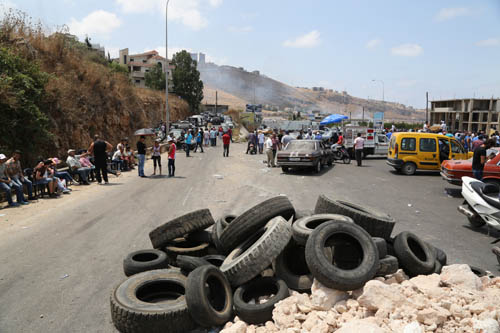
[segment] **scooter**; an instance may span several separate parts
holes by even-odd
[[[335,144],[331,146],[331,147],[333,158],[335,161],[340,160],[342,160],[344,164],[348,164],[352,161],[349,154],[343,145],[337,144]]]
[[[465,200],[464,203],[457,208],[459,212],[463,214],[468,218],[469,222],[473,228],[479,228],[486,225],[500,231],[500,187],[496,184],[482,182],[474,178],[468,177],[462,177],[462,195]],[[496,255],[500,265],[500,247],[496,246],[492,248],[492,252]],[[500,238],[490,243],[493,244],[500,242]]]
[[[462,195],[465,200],[463,205],[458,206],[458,211],[467,217],[472,227],[479,228],[487,224],[488,226],[500,231],[500,199],[499,195],[500,189],[497,184],[489,183],[485,183],[470,177],[462,177]]]

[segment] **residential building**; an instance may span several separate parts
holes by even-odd
[[[199,55],[199,59],[198,64],[202,66],[206,64],[206,56],[205,54],[200,52]]]
[[[442,120],[445,122],[449,131],[469,131],[476,132],[481,130],[488,133],[490,129],[500,129],[500,104],[499,99],[489,98],[491,99],[463,99],[441,100],[431,101],[430,117],[429,120],[430,124],[440,124]]]
[[[155,65],[160,65],[163,71],[168,70],[169,88],[169,92],[172,88],[172,71],[173,67],[170,60],[169,61],[168,69],[166,65],[166,59],[163,57],[155,50],[139,54],[135,54],[129,55],[129,50],[127,48],[119,51],[119,57],[118,61],[120,64],[128,67],[131,79],[134,84],[139,87],[145,88],[145,74],[151,70]]]
[[[198,53],[190,53],[190,55],[192,59],[193,60],[197,62],[198,62]]]

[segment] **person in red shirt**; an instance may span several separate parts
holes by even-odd
[[[228,157],[229,155],[229,147],[231,140],[231,139],[228,133],[227,132],[222,136],[223,146],[223,155],[224,157]]]
[[[233,141],[232,134],[232,130],[229,126],[228,131],[228,133],[230,137],[232,143]]]
[[[175,175],[175,163],[176,149],[176,145],[174,141],[174,139],[170,139],[169,143],[170,145],[168,151],[168,169],[169,177],[174,177]]]

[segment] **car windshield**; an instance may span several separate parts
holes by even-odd
[[[285,150],[302,151],[308,151],[315,150],[315,142],[309,141],[293,140],[289,142],[285,148]]]

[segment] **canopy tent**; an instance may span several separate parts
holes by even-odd
[[[323,119],[320,123],[320,125],[327,125],[340,122],[343,120],[348,119],[348,117],[344,115],[338,114],[331,114]]]

